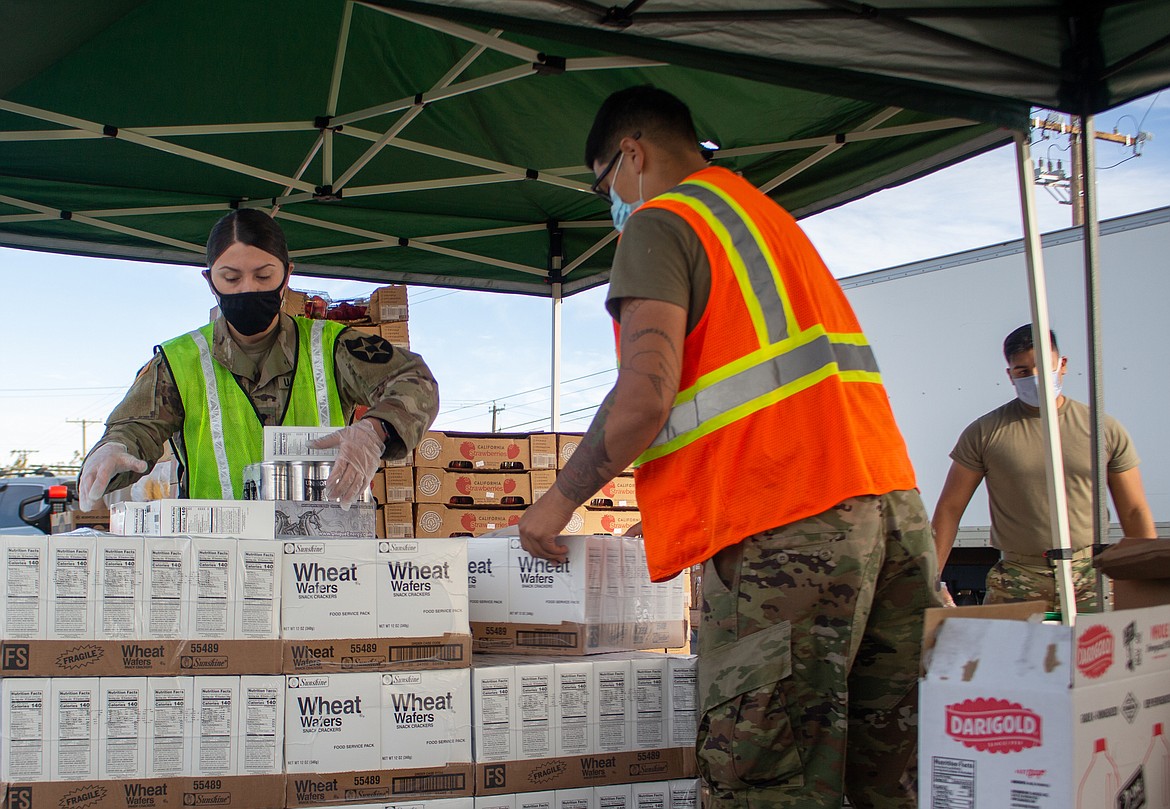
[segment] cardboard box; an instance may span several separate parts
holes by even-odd
[[[99,776],[99,707],[101,703],[98,677],[58,677],[50,680],[50,738],[48,748],[50,780],[59,781],[94,780]]]
[[[5,805],[25,809],[60,809],[64,807],[83,807],[87,809],[187,809],[191,807],[244,806],[254,809],[283,809],[285,780],[283,776],[264,776],[188,777],[160,779],[132,779],[112,781],[74,781],[3,784]]]
[[[280,635],[280,602],[282,593],[283,543],[276,540],[237,540],[237,550],[236,611],[233,638],[263,641],[279,639]]]
[[[1165,806],[1168,801],[1166,727],[1170,727],[1170,606],[1079,615],[1075,628],[1017,620],[990,620],[946,616],[934,642],[921,688],[919,739],[922,806],[937,809],[1019,806],[1086,809],[1090,807]]]
[[[277,425],[263,427],[263,461],[305,461],[310,462],[334,460],[337,456],[339,448],[312,449],[308,446],[310,442],[337,431],[342,428],[329,426],[301,427]]]
[[[0,577],[0,594],[2,602],[0,636],[5,639],[39,639],[47,637],[49,607],[48,602],[48,537],[42,536],[0,536],[0,548],[3,558],[4,575]]]
[[[488,509],[460,508],[439,504],[421,504],[416,506],[416,515],[414,527],[414,536],[420,538],[428,537],[477,536],[505,527],[518,524],[524,510],[518,509]]]
[[[388,804],[406,800],[419,801],[471,796],[475,781],[474,764],[451,764],[440,768],[360,771],[346,771],[327,773],[287,775],[285,805],[289,809],[371,802],[377,803],[380,809],[385,809]]]
[[[425,540],[384,540],[377,543],[376,603],[377,637],[396,638],[432,638],[451,634],[470,635],[468,612],[468,557],[467,540],[459,538],[433,538]]]
[[[508,562],[511,537],[475,537],[467,541],[469,610],[469,620],[481,623],[507,623],[509,619],[509,571]]]
[[[1150,539],[1124,538],[1119,542],[1107,549],[1095,559],[1094,565],[1113,579],[1114,609],[1127,609],[1170,604],[1170,538]]]
[[[388,285],[374,290],[370,298],[368,309],[368,316],[372,322],[377,323],[404,321],[408,319],[408,302],[407,287],[400,285]]]
[[[522,470],[531,468],[530,446],[527,434],[515,434],[497,433],[486,434],[432,431],[427,433],[416,449],[414,455],[414,466],[455,470]]]
[[[700,809],[700,783],[698,779],[690,778],[686,779],[678,779],[670,781],[670,803],[671,809]]]
[[[398,322],[380,323],[378,327],[378,333],[380,337],[395,346],[409,349],[410,344],[408,325],[405,319]]]
[[[470,669],[452,670],[425,670],[382,674],[381,768],[388,769],[444,767],[453,763],[470,763],[472,759],[472,693]]]
[[[106,508],[87,512],[76,510],[68,510],[60,512],[55,512],[50,515],[51,534],[63,534],[82,528],[87,528],[97,531],[108,532],[110,528],[110,513]]]
[[[144,559],[145,563],[143,592],[146,614],[142,626],[144,639],[155,640],[181,640],[189,625],[189,583],[192,567],[190,542],[188,538],[147,536],[144,540]]]
[[[148,677],[147,684],[148,724],[147,729],[146,772],[148,778],[159,778],[194,774],[193,753],[193,738],[196,706],[193,677]]]
[[[48,543],[48,622],[46,638],[54,640],[93,640],[95,636],[96,603],[95,598],[97,539],[92,536],[58,536]],[[87,773],[80,778],[93,777]]]
[[[382,469],[375,475],[373,491],[375,497],[380,504],[385,505],[393,503],[410,503],[414,501],[415,480],[412,467],[387,467]]]
[[[286,773],[331,773],[346,770],[380,770],[381,726],[381,675],[374,673],[293,675],[287,678],[284,755]]]
[[[306,293],[289,288],[285,291],[282,302],[281,311],[295,317],[307,317],[307,312],[306,305],[309,301],[309,297]]]
[[[100,679],[99,757],[98,780],[132,779],[145,778],[147,774],[147,747],[149,716],[148,705],[148,677],[105,677]]]
[[[131,525],[129,519],[121,526],[123,535],[135,535],[172,537],[179,536],[225,536],[239,538],[272,539],[274,523],[274,501],[218,500],[165,500],[150,501],[145,521]],[[116,512],[112,510],[112,522],[117,521]]]
[[[558,461],[558,435],[554,433],[529,433],[531,470],[550,470],[554,471],[559,468]]]
[[[0,747],[0,782],[29,781],[42,781],[49,779],[50,769],[49,748],[51,735],[51,680],[47,678],[0,679],[0,737],[4,742]]]
[[[671,809],[670,798],[670,783],[666,781],[653,781],[644,783],[636,783],[631,786],[631,801],[634,809]]]
[[[186,597],[191,605],[188,625],[182,637],[197,640],[226,640],[232,638],[236,624],[237,578],[237,545],[234,539],[196,537],[191,539],[191,551],[192,573],[188,580],[188,593]]]
[[[555,809],[596,809],[594,790],[590,787],[583,788],[555,790],[555,796],[554,805]]]
[[[570,654],[592,654],[657,647],[681,647],[687,630],[682,614],[671,615],[665,605],[681,601],[682,580],[651,584],[644,562],[636,552],[641,538],[611,538],[596,536],[562,536],[557,539],[570,550],[565,563],[556,563],[530,556],[521,546],[518,537],[509,537],[508,559],[494,557],[500,552],[496,545],[476,546],[477,564],[485,568],[489,560],[494,568],[507,565],[507,622],[482,621],[473,606],[471,625],[476,651],[487,652]]]
[[[159,514],[152,510],[151,503],[144,501],[121,501],[110,505],[110,532],[118,536],[155,536],[159,535],[158,520]]]
[[[415,521],[413,505],[409,503],[392,503],[388,505],[378,509],[378,536],[382,538],[397,539],[414,537],[415,533],[414,526]]]
[[[280,775],[283,771],[283,752],[285,709],[285,677],[278,676],[241,676],[240,681],[240,697],[237,729],[238,741],[236,772],[241,775]]]
[[[503,762],[517,759],[517,720],[518,712],[516,682],[516,666],[509,660],[486,655],[478,657],[472,670],[472,702],[475,725],[473,735],[474,744],[473,757],[476,762]]]
[[[622,536],[631,528],[641,522],[640,512],[636,510],[601,510],[582,507],[575,510],[568,524],[565,529],[566,533],[577,535],[592,534],[598,534],[614,536]]]
[[[532,502],[534,503],[538,500],[550,489],[555,485],[556,475],[556,470],[552,469],[543,470],[537,469],[529,472],[529,477],[532,494]]]
[[[195,716],[192,735],[193,741],[192,765],[195,773],[205,776],[223,776],[238,775],[236,771],[239,740],[240,678],[233,676],[195,676],[193,680]]]
[[[607,483],[584,504],[591,509],[637,509],[638,505],[633,475],[624,474],[616,477]]]
[[[569,662],[559,661],[554,664],[555,721],[557,729],[553,755],[564,757],[589,755],[597,752],[594,739],[595,728],[592,719],[593,688],[592,677],[593,665],[591,661],[582,660]]]
[[[563,469],[566,463],[576,450],[585,433],[557,433],[557,469]]]
[[[628,808],[632,783],[694,778],[696,771],[694,749],[640,751],[497,763],[476,763],[476,796],[484,796],[517,793],[521,795],[538,791],[593,787],[597,806],[611,809]]]
[[[359,502],[353,504],[347,509],[342,509],[340,503],[317,501],[281,501],[272,501],[275,523],[274,534],[277,539],[308,537],[374,538],[376,533],[376,504]]]
[[[145,629],[139,609],[144,597],[145,546],[143,537],[118,537],[108,536],[102,538],[97,550],[95,581],[96,614],[95,619],[95,640],[133,639],[143,637]]]
[[[522,471],[518,472],[498,471],[491,472],[453,471],[432,468],[416,467],[415,472],[414,502],[422,504],[438,503],[459,506],[505,506],[516,508],[533,503],[529,473]]]
[[[288,540],[283,543],[282,597],[281,606],[281,635],[286,639],[377,638],[377,541],[373,539],[326,539],[306,538],[301,540]]]

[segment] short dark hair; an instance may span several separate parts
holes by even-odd
[[[1005,339],[1003,345],[1004,359],[1010,362],[1011,358],[1019,353],[1033,349],[1034,345],[1032,331],[1032,324],[1028,323],[1021,326],[1012,331]],[[1049,331],[1053,351],[1059,352],[1056,334],[1053,330]]]
[[[287,274],[290,264],[287,242],[283,231],[273,218],[264,210],[253,208],[239,208],[222,217],[213,227],[208,238],[206,248],[206,260],[209,270],[224,251],[237,242],[257,248],[272,255],[281,261]]]
[[[660,141],[676,140],[680,143],[692,144],[696,152],[700,149],[690,109],[675,96],[651,85],[639,85],[615,92],[605,100],[596,115],[585,145],[585,164],[591,171],[598,160],[607,160],[616,152],[621,139],[639,132],[645,137]]]

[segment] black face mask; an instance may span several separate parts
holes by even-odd
[[[218,300],[221,312],[228,323],[239,333],[244,336],[254,336],[266,330],[278,316],[282,303],[282,290],[284,281],[276,290],[225,294],[218,291],[209,280],[210,285]]]

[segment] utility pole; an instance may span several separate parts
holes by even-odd
[[[65,423],[76,424],[80,424],[82,431],[82,444],[81,457],[84,459],[87,453],[86,429],[88,424],[98,424],[103,423],[99,420],[88,420],[83,418],[81,419],[67,419]]]
[[[506,409],[506,406],[498,406],[494,400],[492,405],[489,409],[492,415],[492,423],[491,432],[497,432],[497,417],[499,413]]]
[[[1072,207],[1072,226],[1084,225],[1084,167],[1082,163],[1081,139],[1084,132],[1079,118],[1067,122],[1054,114],[1046,118],[1032,118],[1031,125],[1034,130],[1068,135],[1070,150],[1070,173],[1065,175],[1058,161],[1057,168],[1053,171],[1050,160],[1047,172],[1039,171],[1041,161],[1037,159],[1037,183],[1049,187],[1067,187],[1068,200],[1058,200]],[[1138,132],[1135,137],[1114,132],[1093,131],[1094,140],[1105,140],[1138,150],[1142,144],[1154,137],[1148,132]]]

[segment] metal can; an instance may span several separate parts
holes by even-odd
[[[286,491],[287,499],[298,501],[309,500],[310,489],[309,484],[310,468],[314,465],[310,462],[298,461],[290,461],[285,464],[287,469],[286,478]]]
[[[313,495],[305,499],[316,501],[325,501],[324,492],[328,479],[332,472],[334,465],[333,461],[320,461],[312,463],[313,468],[309,482],[309,487]]]
[[[288,472],[285,462],[273,461],[275,462],[260,462],[259,467],[259,484],[258,499],[265,500],[288,500]]]

